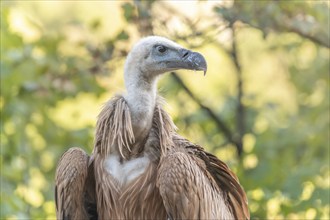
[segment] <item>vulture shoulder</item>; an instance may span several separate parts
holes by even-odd
[[[95,193],[94,162],[82,149],[75,147],[66,151],[61,157],[57,166],[55,177],[55,197],[56,213],[57,219],[97,219],[97,216],[95,200]]]
[[[230,170],[226,164],[213,155],[204,151],[204,149],[175,134],[173,137],[174,148],[164,155],[160,162],[157,182],[166,209],[170,219],[245,219],[250,219],[246,195],[240,184],[235,174]]]

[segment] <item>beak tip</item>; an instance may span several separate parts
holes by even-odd
[[[204,72],[204,76],[206,75],[207,69],[207,63],[203,55],[197,52],[193,52],[192,55],[192,59],[194,68],[198,71],[202,71]]]

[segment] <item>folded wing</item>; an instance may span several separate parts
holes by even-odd
[[[244,191],[240,185],[236,176],[227,166],[227,165],[218,159],[213,155],[204,151],[202,147],[193,144],[178,135],[174,135],[173,140],[175,147],[162,158],[160,163],[157,181],[165,207],[170,218],[175,219],[243,219],[245,220],[250,218],[247,203],[247,199]]]
[[[97,214],[94,202],[95,200],[95,184],[93,167],[93,163],[88,155],[80,148],[71,148],[63,154],[57,166],[55,177],[55,193],[56,213],[57,219],[97,219]]]

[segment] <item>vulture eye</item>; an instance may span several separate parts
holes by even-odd
[[[157,51],[161,53],[163,53],[167,51],[167,48],[164,46],[160,45],[156,47]]]

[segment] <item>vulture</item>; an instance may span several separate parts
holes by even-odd
[[[164,73],[180,69],[200,71],[207,72],[207,64],[205,59],[200,53],[191,51],[166,38],[158,36],[150,36],[140,40],[132,49],[127,57],[124,68],[124,79],[126,90],[124,94],[115,96],[105,103],[97,119],[95,134],[94,147],[90,157],[83,149],[76,147],[70,148],[63,154],[58,163],[55,176],[55,199],[57,219],[192,219],[250,219],[246,195],[235,174],[230,170],[226,164],[200,146],[191,142],[178,134],[171,118],[163,108],[164,101],[157,94],[157,79]]]

